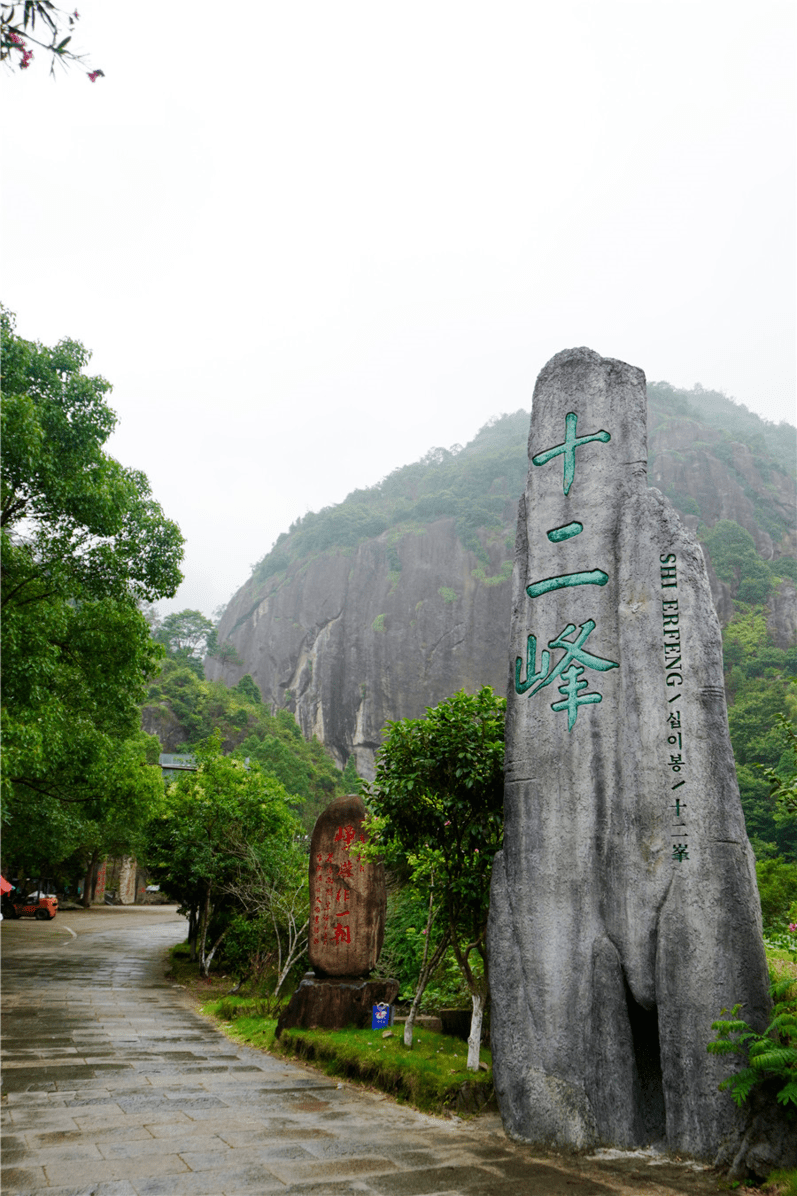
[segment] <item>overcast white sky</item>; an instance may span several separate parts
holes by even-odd
[[[110,379],[121,425],[108,446],[119,459],[148,473],[155,495],[186,536],[185,584],[160,612],[191,606],[209,613],[236,591],[282,530],[304,512],[337,502],[438,445],[465,443],[491,415],[528,406],[537,373],[555,351],[582,344],[645,369],[648,379],[721,389],[768,419],[795,421],[795,7],[790,0],[555,0],[400,0],[245,0],[232,6],[198,0],[139,5],[77,0],[81,15],[73,44],[107,75],[92,85],[79,67],[50,81],[42,51],[28,71],[3,77],[3,302],[17,313],[19,334],[51,344],[69,334],[95,351],[91,369]]]

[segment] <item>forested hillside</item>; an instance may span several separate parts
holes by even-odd
[[[768,559],[797,555],[794,509],[794,490],[797,432],[790,424],[772,425],[718,392],[678,390],[663,382],[648,385],[649,415],[649,476],[651,484],[660,485],[683,516],[699,518],[709,527],[733,507],[737,520],[756,537],[769,536],[772,550],[761,552]],[[295,522],[253,569],[254,593],[263,592],[262,583],[287,569],[292,563],[334,548],[350,548],[395,528],[424,524],[443,516],[454,517],[458,539],[484,563],[488,561],[480,533],[514,519],[517,500],[524,487],[528,466],[527,447],[529,412],[522,410],[496,417],[483,427],[466,447],[433,448],[418,462],[399,468],[370,488],[353,491],[341,504],[310,513]],[[709,457],[722,464],[723,483],[718,492],[711,484],[711,468],[701,468]],[[693,476],[686,479],[682,468],[688,458]],[[238,622],[250,612],[240,612]]]
[[[218,732],[223,753],[256,761],[267,774],[274,776],[297,801],[296,810],[307,831],[311,831],[318,814],[334,798],[352,791],[357,773],[337,769],[328,753],[317,740],[306,741],[292,715],[285,709],[273,714],[263,706],[259,690],[250,676],[246,675],[230,690],[222,682],[208,682],[201,678],[185,659],[169,658],[164,663],[160,674],[151,681],[142,711],[143,729],[158,736],[164,752],[190,752]]]

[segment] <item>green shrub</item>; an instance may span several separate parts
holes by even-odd
[[[797,899],[797,864],[789,863],[779,858],[761,860],[756,863],[756,869],[764,924],[767,929],[776,929],[787,921],[790,907]]]
[[[772,985],[774,1004],[772,1020],[762,1035],[738,1016],[742,1006],[737,1004],[730,1011],[730,1018],[720,1019],[711,1024],[718,1037],[706,1047],[711,1054],[740,1054],[746,1061],[746,1066],[723,1081],[719,1086],[721,1090],[729,1090],[735,1103],[740,1106],[747,1100],[754,1087],[769,1082],[775,1090],[775,1099],[789,1110],[790,1114],[797,1114],[797,984],[791,977]]]

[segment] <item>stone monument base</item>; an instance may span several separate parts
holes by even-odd
[[[319,977],[311,971],[306,973],[278,1021],[275,1035],[278,1039],[283,1030],[296,1027],[307,1028],[341,1029],[351,1025],[360,1028],[370,1027],[373,1004],[392,1003],[398,994],[398,980],[369,980],[364,977]]]

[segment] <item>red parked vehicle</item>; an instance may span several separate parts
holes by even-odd
[[[25,916],[31,916],[38,920],[50,920],[55,917],[58,911],[58,898],[52,890],[52,882],[48,879],[40,879],[36,885],[36,889],[25,898],[12,891],[4,892],[2,898],[2,910],[3,916],[15,919]]]

